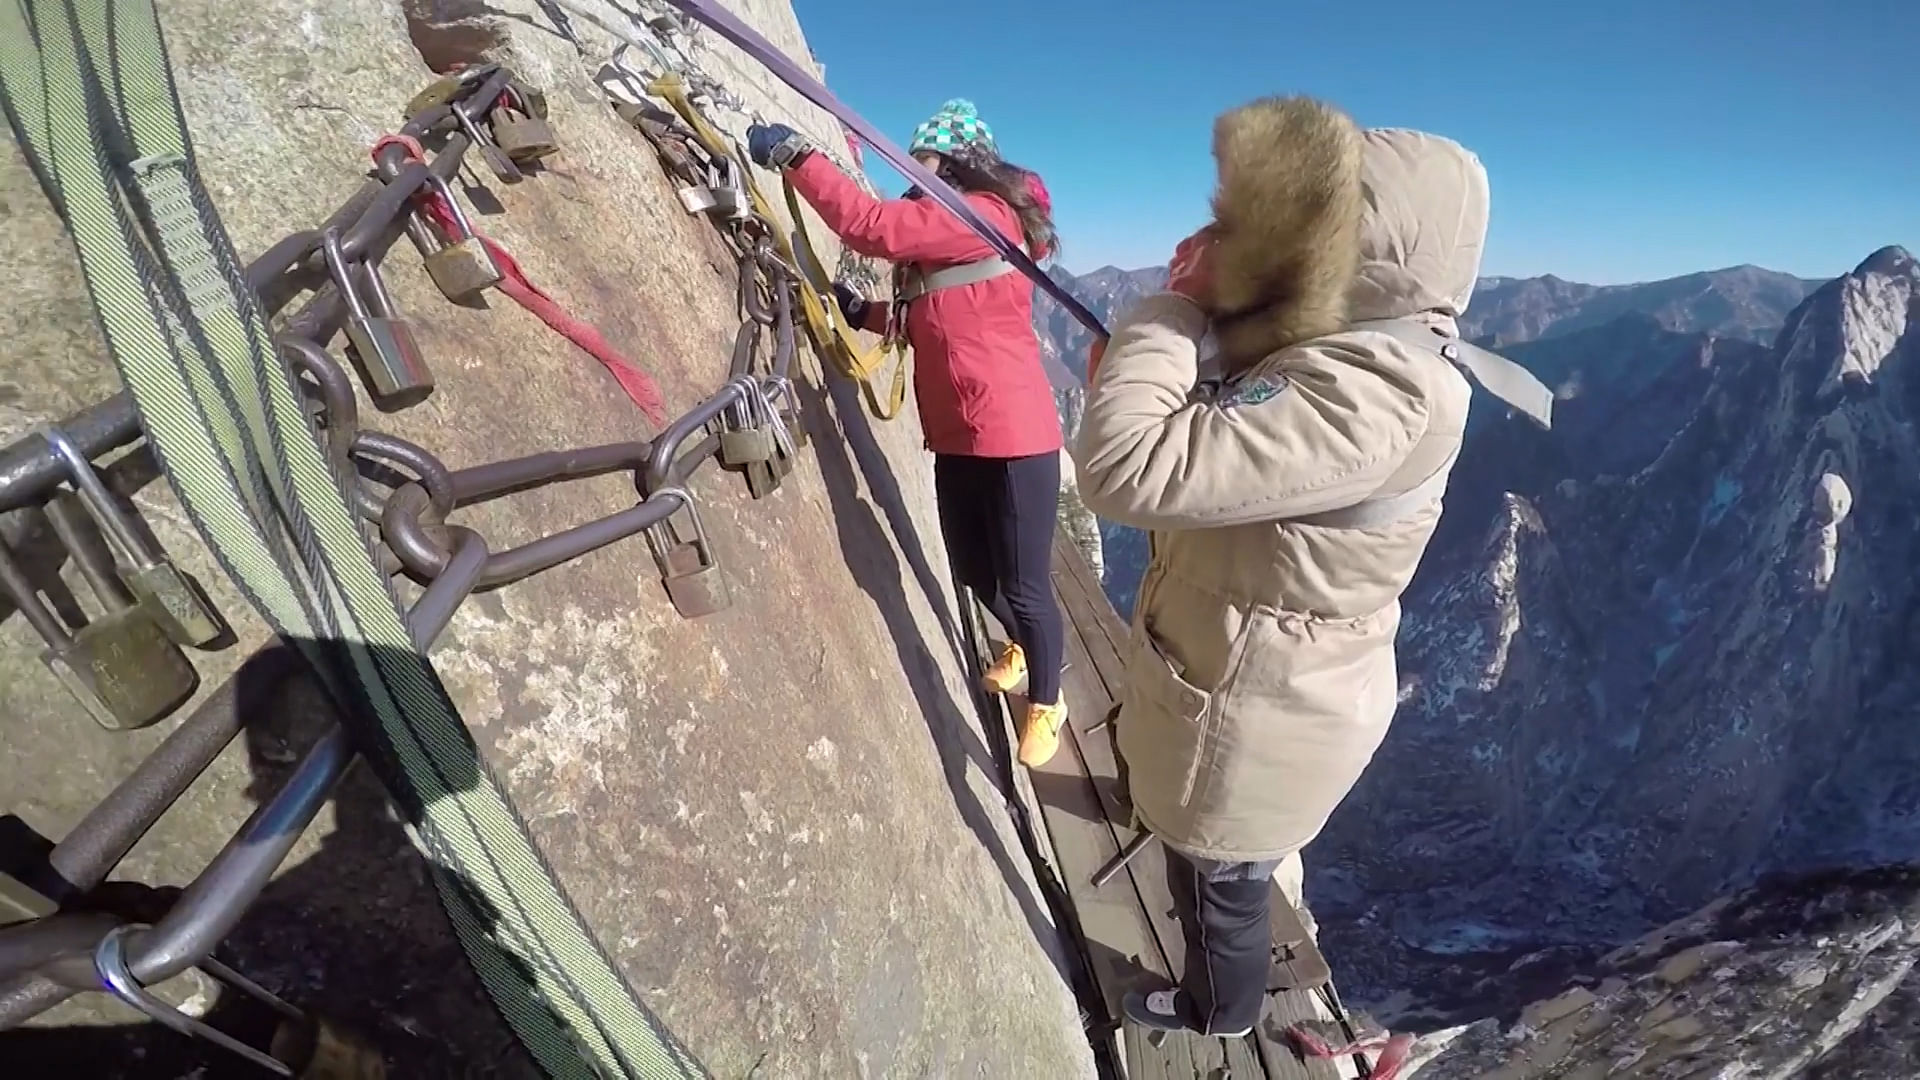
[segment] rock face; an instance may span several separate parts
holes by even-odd
[[[1920,406],[1920,267],[1891,247],[1816,291],[1791,316],[1770,351],[1725,340],[1672,338],[1659,374],[1620,380],[1624,401],[1566,400],[1567,423],[1548,436],[1512,422],[1488,424],[1472,438],[1450,495],[1442,533],[1408,596],[1401,638],[1402,704],[1392,734],[1308,858],[1310,896],[1344,989],[1407,1024],[1430,1027],[1490,1016],[1540,997],[1625,940],[1766,875],[1906,864],[1920,856],[1911,792],[1920,745],[1913,737],[1913,526],[1920,450],[1911,433]],[[1807,923],[1776,923],[1769,947],[1830,965],[1889,965],[1866,981],[1892,979],[1912,963],[1908,930],[1867,949],[1824,939],[1815,917],[1879,878],[1826,875],[1734,903],[1790,912],[1768,897],[1795,896],[1809,906]],[[1857,1017],[1776,1017],[1786,1041],[1824,1049]],[[1753,1026],[1767,1015],[1764,996],[1734,1000],[1728,1015],[1702,1015],[1708,1036],[1724,1042],[1735,1004]],[[1595,1056],[1544,1075],[1607,1075]],[[1909,1060],[1900,1070],[1843,1074],[1877,1078],[1916,1075]],[[1773,1064],[1737,1075],[1794,1075]]]
[[[779,494],[753,502],[733,476],[709,469],[694,481],[707,529],[733,589],[733,608],[697,622],[675,615],[638,537],[467,603],[435,651],[437,667],[566,889],[642,998],[716,1076],[1082,1076],[1092,1069],[1050,925],[1009,826],[961,662],[917,420],[871,425],[846,384],[801,388],[812,445]],[[243,258],[328,215],[360,184],[372,140],[399,125],[401,103],[452,62],[499,59],[547,94],[562,151],[522,184],[502,187],[477,167],[462,195],[528,274],[657,377],[676,416],[724,382],[734,329],[735,266],[708,221],[687,215],[645,140],[615,117],[590,77],[612,44],[589,20],[571,20],[590,52],[583,62],[533,0],[162,2],[159,6],[204,174]],[[239,966],[274,989],[370,1034],[405,1076],[491,1075],[526,1068],[480,993],[377,786],[356,773],[316,824],[229,948]],[[425,405],[365,422],[425,444],[454,467],[652,434],[601,367],[497,294],[479,311],[445,304],[403,242],[385,272],[440,381]],[[4,368],[0,373],[0,440],[75,411],[117,390],[66,237],[10,139],[0,155]],[[92,727],[41,665],[35,636],[10,609],[0,627],[0,712],[7,720],[0,809],[58,837],[168,730],[115,736]],[[299,700],[259,724],[122,864],[121,878],[184,884],[272,790],[316,728],[311,708]],[[192,1068],[184,1042],[94,998],[68,1003],[30,1031],[0,1035],[7,1075],[172,1076]],[[209,587],[239,636],[238,647],[196,657],[206,694],[266,637],[263,625],[212,562],[144,453],[132,453],[112,471],[169,550]],[[631,483],[611,476],[518,494],[457,513],[501,549],[632,505]],[[837,146],[839,126],[726,45],[696,50],[703,67],[755,108]],[[809,55],[787,0],[741,0],[732,7],[793,57]],[[44,575],[61,565],[41,547],[28,560]],[[744,120],[716,111],[714,118],[738,137]]]
[[[1510,1023],[1488,1019],[1454,1032],[1427,1049],[1416,1072],[1424,1080],[1533,1080],[1537,1078],[1688,1078],[1701,1076],[1903,1078],[1916,1074],[1914,961],[1920,954],[1920,874],[1905,865],[1770,880],[1671,923],[1604,958],[1584,983],[1529,1005]]]

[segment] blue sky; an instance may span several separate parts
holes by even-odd
[[[1209,127],[1218,112],[1267,93],[1309,92],[1346,108],[1365,126],[1416,126],[1456,138],[1483,157],[1493,188],[1493,218],[1484,274],[1559,276],[1598,284],[1645,280],[1749,262],[1814,278],[1837,275],[1889,242],[1920,250],[1920,0],[1567,0],[1563,3],[1228,0],[1205,4],[1131,0],[970,0],[965,3],[793,0],[808,39],[836,94],[903,143],[914,125],[952,95],[974,99],[1009,159],[1040,172],[1051,188],[1070,270],[1163,264],[1176,241],[1204,221],[1213,174]],[[904,185],[871,154],[875,180],[892,192]]]

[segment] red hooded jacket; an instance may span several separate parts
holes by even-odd
[[[940,454],[1009,458],[1059,451],[1064,441],[1050,383],[1041,364],[1039,343],[1032,325],[1034,285],[1023,274],[1011,273],[982,281],[928,293],[909,304],[905,331],[913,351],[915,395],[928,449]],[[945,207],[931,199],[878,200],[867,195],[823,154],[810,154],[788,172],[794,187],[847,246],[859,254],[932,270],[994,257],[995,251]],[[988,222],[1017,244],[1023,240],[1018,217],[1005,202],[991,195],[968,192],[965,196]],[[887,304],[873,304],[864,329],[883,333]],[[1047,199],[1035,176],[1036,198]]]

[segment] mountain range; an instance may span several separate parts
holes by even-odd
[[[1548,381],[1558,394],[1554,430],[1544,433],[1479,399],[1439,530],[1403,603],[1400,712],[1369,772],[1307,853],[1310,901],[1348,997],[1412,1031],[1453,1030],[1422,1071],[1436,1077],[1488,1075],[1559,1017],[1582,1015],[1554,1051],[1596,1076],[1634,1054],[1687,1053],[1631,1075],[1795,1075],[1821,1053],[1822,1075],[1880,1079],[1920,1075],[1920,976],[1908,975],[1920,951],[1920,686],[1920,529],[1920,264],[1892,246],[1823,284],[1744,266],[1636,286],[1590,287],[1548,278],[1482,280],[1463,326]],[[1145,552],[1138,533],[1103,523],[1108,593],[1129,610]],[[1111,310],[1156,283],[1152,272],[1097,272],[1082,296]],[[1697,1037],[1666,1045],[1647,1033],[1683,1012]],[[1498,1073],[1518,1077],[1576,1075],[1545,1069]]]
[[[1465,336],[1521,362],[1556,390],[1556,427],[1583,431],[1619,424],[1660,429],[1675,400],[1655,388],[1676,364],[1699,373],[1712,361],[1714,347],[1722,359],[1772,338],[1793,308],[1820,283],[1757,267],[1739,266],[1646,283],[1600,286],[1569,282],[1550,275],[1529,278],[1487,277],[1480,279],[1460,326]],[[1125,270],[1108,266],[1077,276],[1055,268],[1053,275],[1104,321],[1110,321],[1136,300],[1164,286],[1166,267]],[[1100,522],[1105,588],[1122,615],[1129,617],[1147,554],[1144,534],[1129,527]],[[1093,336],[1056,304],[1037,304],[1035,321],[1046,363],[1084,381],[1086,353]],[[1070,429],[1077,424],[1080,405],[1078,388],[1056,390],[1056,398]],[[1496,413],[1480,400],[1469,422],[1476,432]],[[1612,441],[1600,452],[1632,456],[1634,441]],[[1587,439],[1554,441],[1555,453]]]

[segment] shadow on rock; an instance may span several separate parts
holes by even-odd
[[[969,782],[969,763],[975,765],[998,789],[998,767],[992,750],[982,741],[952,697],[944,692],[941,669],[915,619],[901,584],[900,562],[876,512],[858,494],[856,467],[895,529],[894,535],[910,563],[964,669],[968,667],[948,598],[926,561],[920,537],[906,513],[888,461],[874,440],[856,390],[847,379],[828,379],[827,395],[845,433],[844,442],[831,436],[827,401],[816,392],[803,394],[809,430],[822,434],[811,441],[832,505],[841,552],[852,575],[882,615],[940,759],[942,769],[961,817],[993,859],[1036,940],[1064,981],[1073,980],[1053,924],[1039,904],[989,812]]]
[[[401,821],[422,819],[421,807],[389,799],[369,762],[355,759],[332,789],[333,825],[312,853],[274,878],[231,928],[217,920],[208,934],[221,942],[216,954],[231,967],[385,1060],[389,1078],[533,1078],[542,1075],[519,1045],[475,975],[433,885],[432,871],[408,840]],[[9,1077],[253,1079],[268,1073],[229,1051],[150,1023],[113,1023],[133,1014],[90,993],[61,1009],[62,1026],[22,1027],[0,1034],[0,1058]],[[277,644],[250,659],[208,703],[242,716],[251,777],[245,793],[261,807],[249,821],[250,842],[265,847],[300,833],[307,820],[297,815],[274,819],[274,800],[298,775],[317,776],[312,767],[337,715],[304,663],[286,661],[287,645]],[[215,994],[202,1018],[255,1047],[267,1048],[280,1021],[277,1013],[243,993],[205,979],[200,990]],[[153,923],[164,933],[179,892],[114,881],[68,907],[110,907],[121,920]],[[442,752],[440,781],[455,792],[484,782],[478,749],[468,742],[471,757]],[[537,995],[529,972],[503,975],[508,1010],[554,1016]],[[461,918],[484,933],[497,921],[476,889],[457,879],[451,889]],[[222,819],[205,825],[224,834],[234,825]],[[419,663],[408,653],[385,668]]]

